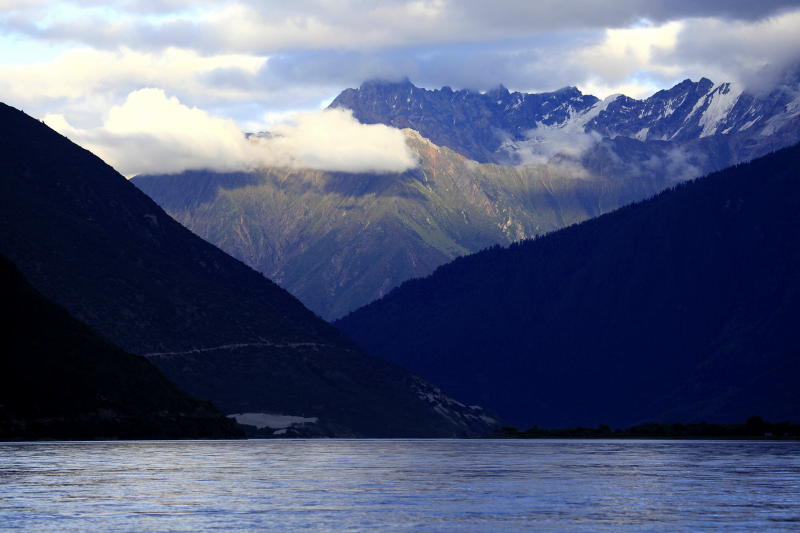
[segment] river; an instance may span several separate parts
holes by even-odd
[[[800,442],[595,440],[254,440],[246,441],[185,441],[0,443],[0,530],[37,531],[264,531],[541,531],[800,530]]]

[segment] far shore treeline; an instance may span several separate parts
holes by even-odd
[[[609,425],[601,424],[594,428],[578,427],[554,429],[543,429],[536,426],[523,430],[508,426],[502,428],[488,438],[519,438],[524,439],[543,438],[623,438],[714,439],[769,439],[800,440],[800,425],[785,421],[776,423],[764,420],[762,417],[754,415],[741,424],[714,424],[705,422],[693,423],[664,423],[648,422],[625,428],[612,429]]]

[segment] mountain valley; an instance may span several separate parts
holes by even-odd
[[[170,175],[141,175],[131,181],[186,227],[277,282],[323,318],[333,320],[380,297],[404,281],[430,274],[435,268],[455,258],[491,246],[542,235],[651,196],[679,182],[746,161],[800,141],[800,85],[796,76],[787,76],[782,85],[766,94],[752,95],[728,83],[715,84],[704,78],[696,82],[688,80],[641,101],[617,95],[601,101],[571,88],[540,94],[511,93],[503,87],[484,93],[452,89],[425,90],[409,82],[366,81],[359,89],[345,89],[330,106],[350,109],[358,120],[403,128],[408,143],[420,161],[417,168],[401,173],[361,174],[285,168],[264,168],[254,172],[226,173],[191,171]]]

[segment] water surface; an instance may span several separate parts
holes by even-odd
[[[0,443],[0,530],[49,531],[210,531],[214,530],[357,531],[459,531],[748,530],[800,530],[800,442],[545,440],[257,440],[249,441],[92,442],[88,443]]]

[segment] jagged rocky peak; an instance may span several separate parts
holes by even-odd
[[[509,91],[502,83],[497,86],[493,88],[486,92],[487,95],[493,98],[503,98],[510,95]]]
[[[565,86],[549,94],[568,97],[580,97],[584,96],[582,92],[575,86]]]
[[[647,99],[639,100],[627,97],[621,97],[612,102],[586,125],[586,129],[595,131],[606,137],[624,136],[642,140],[669,140],[679,136],[683,138],[694,138],[698,136],[697,128],[699,116],[694,122],[692,126],[687,128],[687,120],[697,113],[699,103],[714,87],[714,83],[703,77],[698,83],[687,79],[671,88],[657,92]]]
[[[424,90],[414,85],[408,77],[404,77],[399,79],[374,78],[366,80],[356,89],[347,89],[340,94],[334,102],[335,103],[341,99],[345,102],[348,102],[347,96],[362,100],[366,99],[372,101],[377,104],[386,102],[394,96],[403,95],[404,98],[413,93],[417,93]],[[347,105],[337,105],[331,104],[331,107],[350,107]]]
[[[798,84],[781,84],[769,91],[758,94],[749,92],[736,83],[726,82],[716,83],[705,77],[696,82],[687,79],[669,89],[656,92],[651,97],[641,100],[625,97],[617,99],[586,124],[586,129],[595,131],[606,137],[628,137],[643,141],[689,141],[716,135],[742,134],[747,135],[771,135],[777,132],[792,135],[791,130],[795,131],[800,103],[798,96]]]
[[[714,86],[713,82],[707,78],[703,77],[696,82],[695,82],[688,78],[682,81],[671,88],[657,91],[651,98],[656,99],[661,99],[673,97],[680,94],[685,94],[689,92],[695,92],[700,91],[704,94]]]

